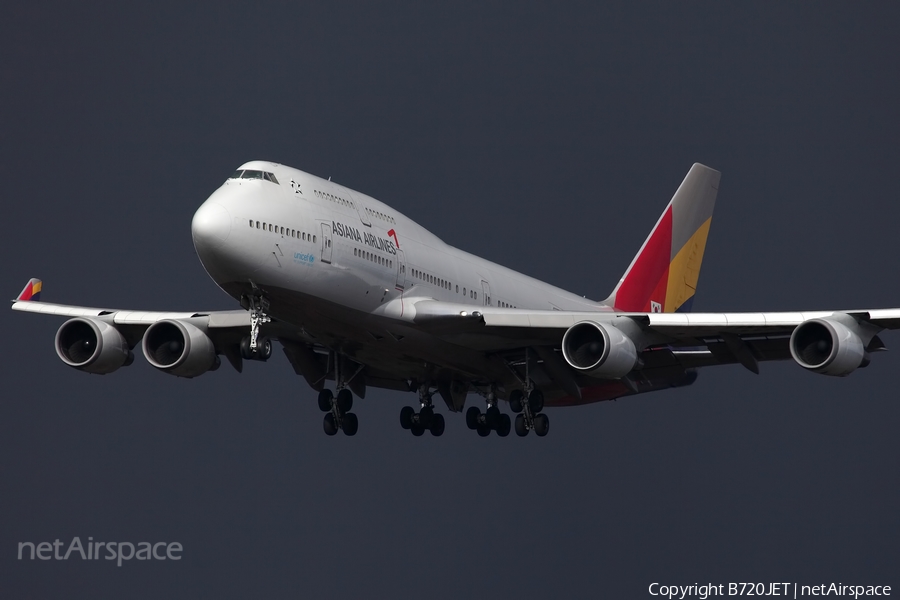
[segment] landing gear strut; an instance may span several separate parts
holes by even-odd
[[[527,348],[526,350],[524,390],[513,390],[510,395],[509,400],[510,407],[513,412],[518,413],[515,420],[515,429],[518,436],[525,437],[532,429],[540,437],[546,436],[549,431],[549,418],[541,412],[544,406],[544,400],[543,393],[535,387],[529,375],[530,358]]]
[[[493,429],[501,437],[505,437],[510,433],[511,427],[511,420],[508,414],[501,413],[497,405],[497,400],[495,392],[491,391],[485,396],[487,404],[486,412],[482,413],[479,408],[474,406],[469,408],[466,413],[466,423],[469,428],[477,431],[480,437],[487,437]]]
[[[259,289],[254,287],[253,292],[241,299],[246,301],[250,315],[250,335],[242,339],[240,347],[243,359],[265,361],[272,355],[272,344],[268,338],[259,336],[259,329],[261,324],[271,322],[271,317],[268,316],[269,302],[262,294]]]
[[[429,430],[433,436],[438,437],[443,434],[445,427],[445,423],[443,415],[434,412],[432,400],[433,392],[429,391],[429,386],[422,384],[418,390],[421,409],[417,414],[412,406],[406,406],[401,409],[400,416],[400,423],[402,428],[410,430],[413,435],[418,437],[424,434],[425,430]]]

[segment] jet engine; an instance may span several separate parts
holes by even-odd
[[[831,318],[818,318],[805,321],[795,328],[790,339],[790,352],[795,361],[801,366],[813,372],[833,376],[845,376],[867,363],[868,359],[864,344],[857,331],[845,324]]]
[[[181,377],[192,378],[211,370],[217,369],[220,363],[213,343],[205,333],[191,323],[175,320],[161,320],[151,325],[145,332],[142,343],[143,353],[150,364],[166,373]]]
[[[562,353],[569,365],[576,369],[594,377],[615,379],[623,377],[633,369],[638,361],[636,348],[632,340],[620,330],[610,325],[589,321],[583,321],[572,326],[565,333],[562,342]]]
[[[103,374],[111,373],[121,367],[130,365],[133,361],[134,357],[125,339],[117,329],[103,321],[87,318],[74,318],[67,321],[58,329],[55,339],[56,352],[62,361],[68,365],[88,373]]]

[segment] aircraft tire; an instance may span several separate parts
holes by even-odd
[[[546,436],[549,431],[549,421],[548,417],[544,414],[537,414],[534,418],[534,426],[536,434],[541,437]]]
[[[490,436],[491,428],[486,424],[478,424],[476,430],[479,436],[484,437]]]
[[[409,430],[412,425],[412,418],[415,413],[414,409],[410,406],[406,406],[401,409],[400,414],[400,423],[402,428]]]
[[[258,338],[257,347],[257,359],[264,361],[268,360],[271,356],[273,347],[270,339],[266,337]]]
[[[417,437],[424,435],[425,428],[421,425],[417,423],[413,423],[410,429],[411,433]]]
[[[478,419],[481,413],[478,407],[473,406],[468,409],[466,413],[466,423],[468,428],[473,430],[477,428],[478,423]]]
[[[533,414],[539,413],[543,409],[544,405],[544,397],[542,392],[538,389],[533,389],[529,395],[528,400],[531,410]]]
[[[524,401],[524,391],[517,389],[511,392],[509,397],[509,401],[510,409],[515,413],[521,413],[524,407],[523,405]]]
[[[243,359],[247,360],[251,360],[254,358],[250,350],[250,339],[248,335],[242,338],[240,345],[240,353]]]
[[[339,410],[343,413],[347,413],[352,409],[353,403],[353,397],[352,392],[348,389],[344,388],[339,391],[337,395],[337,402]]]
[[[329,436],[333,436],[337,433],[338,429],[333,414],[329,412],[324,417],[323,425],[325,433]]]
[[[353,436],[357,433],[358,429],[358,420],[357,416],[353,413],[348,412],[343,416],[342,423],[342,428],[346,436]]]
[[[331,412],[331,402],[333,397],[333,393],[327,388],[320,391],[318,395],[318,405],[319,409],[323,412]]]
[[[512,425],[510,416],[506,414],[502,414],[499,421],[498,425],[496,429],[497,433],[500,437],[504,437],[508,436],[511,430]]]
[[[429,429],[435,417],[434,409],[430,406],[426,406],[421,409],[419,416],[419,422],[424,429]]]
[[[497,429],[499,423],[501,418],[501,414],[499,409],[495,406],[491,406],[486,410],[485,417],[485,422],[489,428],[493,429]]]
[[[433,417],[432,422],[430,426],[430,430],[431,434],[435,437],[439,437],[443,434],[445,427],[445,421],[443,415],[439,414],[435,414]]]
[[[522,414],[517,414],[515,421],[515,428],[516,434],[520,437],[525,437],[529,431],[526,426],[525,420],[525,416]]]

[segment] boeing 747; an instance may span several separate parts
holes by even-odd
[[[450,246],[406,216],[374,198],[304,172],[275,163],[255,161],[244,164],[197,209],[192,222],[193,242],[201,263],[216,284],[242,306],[234,311],[156,312],[71,306],[39,301],[42,282],[33,278],[13,303],[12,309],[67,317],[54,338],[57,354],[65,364],[88,373],[108,374],[132,363],[138,344],[149,364],[166,374],[190,378],[218,369],[222,356],[240,373],[244,360],[267,361],[278,341],[292,367],[315,391],[327,434],[355,435],[359,424],[352,405],[372,387],[416,393],[417,402],[400,410],[400,425],[416,435],[442,435],[446,423],[433,398],[440,397],[449,412],[462,412],[470,395],[482,397],[484,409],[471,405],[465,413],[466,425],[482,436],[535,433],[542,437],[550,431],[546,408],[578,405],[693,384],[702,367],[737,363],[758,374],[760,361],[792,360],[812,373],[842,377],[869,364],[871,354],[886,349],[878,333],[900,327],[900,308],[803,312],[691,313],[721,174],[700,164],[693,165],[610,296],[595,302]],[[500,409],[503,400],[516,419]]]

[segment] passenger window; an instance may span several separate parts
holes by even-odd
[[[252,229],[253,226],[253,220],[250,220],[249,224]]]
[[[316,243],[317,236],[313,235],[313,243]]]
[[[258,221],[256,221],[256,228],[259,229],[260,229],[260,222]]]

